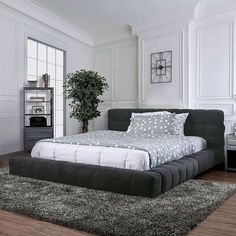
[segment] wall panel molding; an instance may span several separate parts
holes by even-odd
[[[172,30],[168,33],[166,30],[164,34],[155,34],[148,37],[142,38],[140,35],[139,44],[139,55],[140,53],[139,62],[139,107],[145,106],[148,104],[153,104],[160,105],[168,103],[175,107],[177,102],[179,107],[183,107],[187,105],[187,79],[186,75],[188,74],[187,61],[187,48],[185,42],[187,42],[188,36],[188,29],[186,26],[178,29]],[[173,59],[173,67],[172,76],[174,76],[171,83],[161,84],[150,84],[150,76],[149,69],[150,65],[149,58],[151,53],[165,50],[172,50],[173,52],[172,61]],[[169,41],[173,43],[169,47],[164,45],[162,49],[151,49],[153,42],[156,41],[156,45],[163,45],[165,41]],[[164,94],[158,97],[158,86],[159,88],[159,92],[161,87],[167,91],[166,95]],[[157,90],[157,96],[150,97],[150,92],[154,93],[154,86]],[[171,93],[168,87],[172,87],[171,86],[175,87],[174,91],[175,95],[170,95]],[[175,36],[177,40],[174,40]],[[178,67],[175,65],[178,64]]]
[[[9,39],[8,38],[7,41],[5,37],[1,37],[0,40],[0,46],[1,54],[4,55],[4,58],[0,58],[0,68],[3,78],[1,79],[0,90],[0,96],[17,96],[18,94],[18,49],[17,51],[19,38],[18,33],[18,25],[17,21],[11,18],[0,13],[0,21],[1,35],[8,35]],[[8,65],[11,65],[11,70],[8,70]]]
[[[232,115],[234,114],[235,106],[234,104],[228,104],[224,103],[226,104],[218,103],[219,104],[215,103],[214,104],[210,103],[205,103],[203,104],[199,104],[195,107],[198,109],[218,109],[223,111],[225,115]]]
[[[214,23],[213,25],[200,26],[197,30],[197,87],[197,99],[229,99],[233,97],[233,71],[234,67],[233,60],[233,52],[234,48],[233,44],[234,26],[233,22],[226,22],[228,23],[223,22],[218,24]],[[228,40],[225,40],[224,48],[228,47],[227,53],[230,54],[227,57],[229,61],[227,68],[229,69],[226,76],[222,77],[222,81],[223,80],[227,79],[228,87],[224,94],[218,94],[217,91],[214,94],[214,89],[206,87],[204,83],[207,79],[211,81],[213,86],[216,82],[211,78],[202,77],[202,71],[205,65],[201,63],[202,59],[207,56],[204,53],[209,53],[209,51],[201,51],[202,45],[205,41],[201,38],[204,33],[210,35],[211,31],[217,31],[223,28],[228,31],[227,34]],[[216,55],[220,60],[222,57],[222,65],[227,62],[223,61],[222,53],[225,51],[223,50]],[[209,73],[214,73],[213,70],[219,70],[219,65],[214,68],[204,68],[209,70]],[[225,35],[225,33],[219,31],[217,35]],[[216,50],[220,46],[219,42],[216,46]],[[222,91],[223,88],[220,85],[218,89]],[[211,46],[207,43],[206,47]],[[225,84],[225,80],[221,83]],[[206,90],[208,91],[208,95],[206,94]],[[214,40],[212,43],[215,44]],[[217,38],[214,39],[217,41]]]
[[[137,70],[138,72],[137,63],[137,41],[136,37],[131,38],[133,39],[122,40],[103,45],[95,46],[93,54],[93,69],[98,72],[105,76],[109,84],[109,96],[103,96],[104,103],[99,104],[99,109],[101,112],[101,117],[95,118],[93,130],[106,129],[107,127],[107,111],[112,108],[120,108],[137,107],[137,99],[138,81]],[[110,60],[104,61],[103,54],[107,54]]]
[[[191,96],[191,100],[190,107],[197,109],[219,109],[223,111],[225,115],[225,122],[226,130],[225,134],[232,132],[236,116],[235,84],[235,71],[236,67],[235,64],[236,54],[235,47],[236,43],[235,38],[235,30],[236,8],[228,10],[224,9],[215,12],[206,10],[204,4],[199,3],[196,12],[196,17],[191,24],[190,38],[191,38],[190,44],[192,49],[190,56],[190,78],[192,78],[191,85],[189,88],[189,93]]]
[[[109,91],[106,91],[102,97],[102,100],[107,101],[111,101],[113,98],[113,91],[114,71],[113,66],[114,68],[114,53],[113,49],[106,49],[108,48],[94,52],[93,59],[94,57],[94,62],[93,67],[96,72],[105,77],[109,86]]]
[[[234,133],[234,125],[235,125],[233,120],[229,119],[225,119],[224,123],[225,127],[225,135],[228,134],[232,133],[233,131]]]

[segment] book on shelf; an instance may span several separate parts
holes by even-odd
[[[30,99],[32,101],[44,101],[45,99],[45,97],[41,96],[43,97],[37,96],[31,96]]]

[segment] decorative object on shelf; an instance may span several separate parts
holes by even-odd
[[[37,80],[28,80],[27,83],[28,81],[28,86],[31,87],[36,87],[37,85]]]
[[[32,106],[32,114],[44,114],[44,106]]]
[[[100,116],[100,111],[97,110],[99,103],[104,102],[98,98],[108,89],[108,85],[105,78],[101,76],[96,72],[92,71],[81,70],[73,73],[70,73],[66,75],[64,86],[66,90],[66,98],[71,99],[71,103],[69,104],[72,109],[70,116],[82,122],[82,132],[84,133],[88,132],[88,128],[89,120]]]
[[[151,55],[151,83],[165,83],[172,82],[172,51],[161,51],[163,52],[153,53]]]
[[[43,116],[39,117],[35,116],[36,117],[30,117],[30,127],[46,127],[47,125],[47,121],[46,117],[41,117]]]
[[[41,96],[31,96],[30,99],[32,101],[44,101],[45,99],[45,97]]]
[[[53,88],[35,87],[23,87],[23,99],[24,129],[24,151],[30,151],[33,147],[37,141],[44,139],[53,138],[54,134],[54,107],[53,109],[54,101],[54,92]]]
[[[42,79],[44,82],[44,87],[47,88],[49,87],[50,78],[50,74],[49,76],[47,73],[42,75]]]

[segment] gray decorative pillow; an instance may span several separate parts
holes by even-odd
[[[190,113],[183,113],[179,114],[175,114],[175,116],[172,123],[172,132],[170,133],[177,135],[184,135],[184,125],[187,118],[189,114]]]
[[[131,118],[134,118],[136,116],[149,116],[163,114],[172,114],[170,112],[164,111],[160,111],[156,112],[151,112],[137,113],[132,113]]]
[[[172,126],[172,122],[175,116],[175,114],[157,114],[159,115],[145,116],[136,116],[133,118],[131,118],[131,122],[128,128],[127,132],[138,133],[145,132],[162,134],[167,133],[171,133]]]

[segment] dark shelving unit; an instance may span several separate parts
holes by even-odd
[[[25,151],[29,151],[32,149],[36,142],[42,139],[53,138],[54,130],[54,107],[53,109],[54,103],[54,92],[53,88],[28,87],[24,87],[23,89],[24,123],[24,147]],[[42,125],[36,126],[30,122],[30,117],[42,117],[46,118],[46,124]],[[40,109],[42,108],[44,112],[34,113],[35,107]],[[39,98],[37,100],[34,98]],[[33,99],[30,98],[33,97]]]

